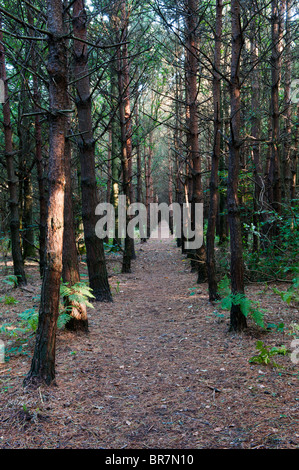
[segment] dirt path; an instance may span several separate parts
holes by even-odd
[[[255,344],[260,334],[253,327],[243,336],[228,334],[228,314],[223,318],[207,300],[207,285],[195,285],[195,276],[190,272],[189,263],[181,254],[174,240],[150,240],[136,246],[137,256],[131,275],[120,275],[115,272],[119,264],[113,258],[108,262],[114,300],[113,304],[97,304],[95,309],[89,311],[90,334],[77,337],[65,332],[59,332],[57,346],[57,387],[43,388],[34,391],[22,389],[21,382],[30,365],[30,357],[21,356],[13,358],[0,369],[1,389],[0,448],[131,448],[298,448],[298,411],[296,369],[289,357],[281,358],[284,370],[250,364],[248,360],[255,352]],[[282,318],[286,321],[289,310],[275,298],[275,306],[268,321],[276,322]],[[262,338],[269,346],[281,344],[282,338],[276,333],[269,333]],[[263,296],[266,306],[273,297]],[[290,337],[283,337],[288,347],[290,342]],[[257,289],[252,288],[251,295],[258,295]]]

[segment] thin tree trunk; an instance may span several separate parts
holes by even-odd
[[[153,133],[154,132],[150,131],[149,135],[149,139],[148,148],[145,147],[145,167],[146,189],[146,198],[147,220],[147,226],[146,231],[148,239],[151,235],[150,216],[150,206],[154,201],[154,191],[152,173],[152,168],[153,150],[154,146],[153,137]]]
[[[285,40],[285,47],[284,52],[285,58],[284,69],[285,67],[284,82],[284,111],[283,115],[284,119],[284,129],[283,160],[283,189],[285,202],[289,203],[291,199],[291,154],[292,132],[292,125],[291,88],[291,42],[290,19],[291,0],[286,0]]]
[[[35,162],[31,162],[31,149],[30,118],[24,115],[30,112],[28,96],[28,93],[26,89],[26,84],[29,78],[27,73],[25,70],[22,75],[22,83],[20,92],[19,111],[18,133],[19,135],[19,159],[20,163],[19,172],[19,179],[21,180],[21,184],[19,184],[19,190],[20,200],[21,214],[22,235],[23,259],[25,260],[29,257],[35,257],[35,240],[33,224],[33,199],[32,176],[32,169]],[[26,55],[30,52],[27,48]]]
[[[65,189],[64,212],[64,226],[63,249],[63,265],[62,276],[63,282],[68,284],[68,288],[80,282],[79,263],[75,235],[75,231],[73,211],[71,173],[71,143],[69,139],[66,139],[65,146]],[[88,331],[88,323],[86,305],[69,299],[67,296],[64,300],[64,304],[68,309],[68,314],[72,317],[66,325],[66,328],[71,331]]]
[[[279,93],[281,77],[281,35],[282,12],[280,8],[279,0],[272,0],[272,15],[271,19],[272,25],[272,43],[271,66],[271,95],[272,139],[270,155],[268,180],[268,187],[269,201],[274,210],[279,214],[281,211],[281,182],[280,159],[280,124],[279,120],[280,116],[279,105]]]
[[[29,257],[34,257],[36,252],[35,251],[35,241],[33,225],[33,192],[31,171],[27,171],[24,181],[23,188],[24,194],[24,198],[23,223],[23,228],[24,232],[23,239],[23,256],[24,260]]]
[[[223,5],[222,0],[217,0],[216,7],[215,49],[214,58],[213,89],[214,124],[214,140],[210,181],[210,200],[207,235],[207,267],[209,291],[209,300],[213,301],[219,298],[217,290],[216,266],[215,257],[215,236],[216,222],[218,207],[218,172],[221,147],[221,115],[220,111],[221,99],[221,83],[220,76],[218,72],[220,66],[221,54],[222,19],[222,13]]]
[[[180,71],[178,67],[175,76],[175,127],[173,137],[174,150],[175,162],[175,202],[179,204],[180,208],[180,213],[182,216],[183,211],[183,200],[184,196],[183,192],[182,171],[181,165],[182,151],[182,128],[180,118],[181,120],[182,106],[182,81]],[[180,235],[176,236],[177,247],[183,249],[183,245],[182,220],[183,218],[181,215],[181,222],[180,227],[175,227]],[[179,62],[181,52],[179,47],[178,40],[176,40],[175,45],[175,52],[176,58]],[[179,20],[177,20],[177,26],[179,29]]]
[[[119,158],[118,156],[119,152],[118,147],[119,135],[119,128],[115,113],[115,110],[118,104],[116,98],[117,94],[116,71],[114,66],[111,66],[110,71],[111,92],[113,108],[112,111],[113,114],[111,122],[111,176],[112,180],[111,201],[115,211],[115,238],[113,243],[120,245],[120,241],[118,235],[118,208],[119,186]]]
[[[241,27],[240,10],[240,4],[239,0],[231,0],[231,7],[232,40],[231,73],[231,131],[229,147],[228,188],[227,193],[228,215],[230,231],[231,265],[230,269],[232,294],[244,294],[244,270],[242,248],[242,242],[240,218],[238,199],[238,188],[240,157],[240,110],[241,106],[239,70],[240,68],[240,59],[243,43]],[[230,329],[236,331],[241,331],[247,326],[246,319],[241,310],[240,305],[232,305],[230,315]]]
[[[117,42],[123,42],[123,45],[118,47],[117,55],[118,61],[118,80],[119,102],[119,111],[121,138],[121,156],[122,174],[123,190],[126,200],[126,209],[130,205],[132,193],[131,188],[131,164],[132,152],[131,129],[131,115],[130,104],[129,81],[129,72],[127,40],[128,17],[127,14],[126,1],[121,1],[116,5],[119,9],[120,19],[120,36],[117,34]],[[131,262],[133,254],[133,242],[126,230],[124,245],[122,268],[122,273],[127,273],[131,272]],[[126,227],[130,219],[126,214]]]
[[[110,203],[111,192],[112,180],[112,128],[110,124],[108,131],[108,146],[107,165],[107,187],[106,198],[106,202]]]
[[[62,272],[62,260],[64,213],[64,192],[65,186],[64,163],[66,114],[61,112],[65,109],[67,90],[67,67],[65,41],[64,36],[62,4],[61,0],[48,0],[47,4],[49,40],[49,48],[47,69],[49,76],[49,91],[50,107],[49,130],[49,197],[47,221],[46,262],[42,286],[38,328],[37,330],[35,348],[30,371],[24,381],[24,385],[39,383],[51,384],[55,379],[55,362],[57,321],[59,313],[60,283]]]
[[[69,288],[80,282],[80,278],[78,254],[76,243],[75,230],[74,212],[72,194],[72,180],[71,171],[72,147],[70,138],[66,136],[65,143],[64,161],[65,175],[65,188],[64,211],[64,226],[63,249],[63,261],[62,278],[63,282],[67,284]],[[73,331],[80,331],[87,332],[88,328],[87,309],[84,303],[72,300],[67,295],[63,300],[66,307],[71,318],[66,325],[66,329]],[[68,115],[66,129],[66,135],[70,137],[71,131],[71,119]],[[71,104],[68,93],[65,102],[66,109],[71,109]],[[66,35],[68,32],[68,23],[69,17],[64,17],[65,31]],[[70,75],[69,60],[69,53],[67,59],[68,79]],[[64,8],[66,8],[68,1],[64,0]]]
[[[19,199],[18,194],[18,179],[15,172],[11,118],[11,114],[8,91],[8,86],[6,73],[5,54],[3,43],[2,23],[1,12],[0,15],[0,77],[4,83],[3,123],[4,129],[4,134],[5,156],[8,181],[9,195],[10,223],[10,229],[12,254],[14,273],[18,280],[18,284],[22,285],[26,284],[26,278],[21,248],[20,237]]]
[[[171,154],[171,148],[170,135],[169,137],[168,158],[168,203],[170,207],[173,203],[173,170]],[[170,210],[169,215],[169,229],[171,234],[173,234],[173,212],[174,211]]]
[[[263,177],[263,172],[260,153],[261,149],[260,142],[261,127],[260,92],[260,72],[258,64],[258,52],[257,31],[253,23],[250,37],[251,45],[252,64],[256,64],[252,72],[252,76],[251,121],[251,135],[253,139],[252,146],[252,155],[254,174],[254,207],[253,222],[255,227],[258,227],[260,223],[260,233],[263,233],[265,225],[261,224],[265,221],[265,185]],[[259,238],[254,232],[252,251],[257,253],[259,248]],[[261,241],[263,245],[265,241],[263,237]]]
[[[40,275],[43,276],[45,264],[46,231],[47,215],[47,203],[46,180],[42,152],[42,131],[40,119],[40,116],[36,113],[35,118],[35,123],[34,127],[35,131],[35,157],[37,173],[39,200],[39,257]],[[33,85],[33,98],[35,105],[34,111],[38,113],[40,109],[38,105],[40,103],[41,99],[39,88],[39,80],[36,74],[32,73]],[[37,62],[36,53],[33,40],[31,55],[31,62],[32,70],[35,70],[37,66]],[[34,26],[33,17],[29,6],[27,6],[27,17],[29,25]],[[29,28],[29,34],[34,36],[33,29]]]
[[[77,108],[80,137],[78,139],[79,152],[81,169],[82,215],[83,220],[87,262],[90,286],[96,301],[112,301],[111,293],[109,284],[103,244],[103,240],[97,237],[95,231],[96,221],[95,210],[99,202],[95,171],[95,143],[93,135],[92,116],[92,105],[90,91],[90,81],[88,73],[88,50],[85,42],[87,39],[87,16],[84,4],[84,0],[76,0],[73,4],[73,32],[75,37],[73,49],[74,53],[74,77],[76,77],[76,89],[77,95],[76,104]]]
[[[294,147],[293,145],[291,156],[292,154],[291,165],[291,175],[292,173],[291,182],[291,196],[292,204],[296,205],[296,200],[295,202],[296,197],[297,179],[297,167],[298,153],[299,131],[299,102],[297,105],[297,110],[295,118],[296,119],[296,123],[294,127]]]
[[[228,221],[226,208],[227,202],[226,192],[227,188],[227,181],[225,175],[225,171],[227,167],[227,155],[229,151],[228,140],[230,130],[229,129],[229,101],[230,100],[226,99],[227,93],[227,88],[226,84],[223,84],[223,88],[221,96],[221,106],[220,108],[222,124],[222,128],[221,147],[223,150],[219,160],[219,172],[220,170],[219,179],[219,207],[217,224],[216,233],[219,237],[219,245],[223,244],[227,241],[228,237]]]
[[[141,203],[142,201],[142,172],[141,151],[140,145],[139,130],[139,100],[137,99],[135,111],[135,115],[137,132],[136,152],[137,158],[137,179],[136,198],[137,202]]]
[[[127,40],[128,42],[128,26],[129,20],[128,5],[126,0],[121,2],[121,13],[124,32],[122,40],[124,41],[122,48],[123,85],[124,99],[124,114],[126,130],[126,142],[128,166],[128,190],[129,198],[128,203],[131,204],[134,202],[133,177],[133,158],[132,135],[132,118],[130,98],[130,77],[129,70],[130,66],[128,57],[129,55]],[[134,238],[126,237],[126,243],[130,252],[131,260],[136,258]],[[127,272],[125,267],[123,265],[123,272]],[[131,220],[129,216],[128,221]]]
[[[187,10],[186,14],[187,42],[186,58],[187,102],[187,106],[189,110],[189,118],[187,124],[188,129],[187,140],[189,151],[188,160],[191,164],[192,170],[192,186],[191,213],[191,226],[194,231],[195,228],[195,205],[198,203],[203,203],[203,194],[201,172],[201,158],[199,148],[199,136],[198,97],[198,68],[199,64],[198,59],[199,40],[197,28],[198,26],[198,0],[188,0]],[[206,254],[204,244],[200,248],[196,249],[195,260],[197,264],[198,274],[197,283],[203,282],[206,278]]]

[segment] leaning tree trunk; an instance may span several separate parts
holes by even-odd
[[[5,52],[3,44],[2,22],[1,13],[0,15],[0,77],[4,83],[3,123],[4,129],[4,148],[8,181],[9,195],[10,223],[10,229],[12,256],[13,260],[14,275],[17,276],[18,282],[19,285],[26,284],[26,277],[24,269],[24,265],[22,255],[20,237],[19,204],[18,183],[18,179],[15,172],[14,161],[13,142],[11,121],[10,117],[11,113],[8,92],[8,86],[6,73]]]
[[[238,199],[238,188],[240,157],[240,109],[241,105],[240,90],[240,81],[239,77],[240,69],[240,59],[243,42],[242,35],[240,17],[240,0],[231,0],[231,7],[232,40],[231,65],[231,130],[229,146],[228,185],[227,194],[228,216],[230,232],[231,264],[230,269],[232,294],[244,294],[244,272],[242,248],[242,241],[240,217]],[[230,329],[234,331],[241,331],[247,326],[246,319],[241,310],[241,305],[232,305],[230,315]]]
[[[97,237],[95,229],[97,219],[95,213],[96,208],[99,202],[96,179],[95,168],[95,143],[93,135],[92,114],[92,105],[90,89],[90,81],[88,71],[88,51],[86,42],[87,38],[87,16],[84,3],[84,0],[76,0],[73,4],[73,32],[75,37],[73,50],[74,54],[74,73],[77,96],[76,102],[78,117],[78,123],[80,136],[78,141],[81,171],[82,213],[87,262],[90,286],[96,301],[112,301],[112,297],[109,284],[104,251],[103,240]]]
[[[210,201],[207,234],[207,240],[206,244],[207,248],[207,268],[209,291],[209,300],[213,301],[219,298],[217,290],[216,265],[215,258],[215,236],[216,222],[218,207],[218,173],[221,148],[221,116],[220,107],[221,85],[220,76],[218,72],[220,66],[221,54],[222,15],[223,4],[222,0],[217,0],[216,7],[215,49],[214,56],[213,89],[214,124],[214,140],[210,181]]]
[[[49,76],[49,98],[50,102],[49,125],[49,193],[47,223],[46,252],[46,262],[42,286],[38,328],[37,330],[35,348],[30,371],[24,381],[24,385],[43,383],[50,385],[55,379],[55,358],[57,321],[59,313],[60,283],[62,272],[62,260],[64,213],[64,193],[65,185],[64,162],[66,114],[64,113],[67,93],[67,66],[63,24],[63,13],[61,0],[48,0],[47,5],[49,38],[48,43],[49,47],[47,68]]]

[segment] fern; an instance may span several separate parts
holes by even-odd
[[[18,283],[18,276],[14,275],[9,275],[1,281],[7,284],[11,287],[17,287]]]
[[[79,282],[71,286],[68,285],[68,283],[62,283],[60,289],[60,295],[64,298],[68,298],[70,302],[75,302],[86,305],[87,307],[94,308],[89,299],[95,298],[91,291],[91,289],[85,282]]]
[[[25,326],[24,330],[31,330],[35,332],[37,330],[38,322],[38,311],[36,311],[33,307],[32,309],[28,309],[18,315],[21,320]]]
[[[18,303],[18,301],[12,296],[5,295],[5,296],[0,298],[0,301],[4,303],[6,305],[14,305]]]
[[[298,303],[299,301],[299,277],[293,279],[293,283],[291,287],[285,291],[280,291],[280,290],[276,288],[272,288],[272,291],[277,294],[280,295],[281,299],[289,305],[292,303]]]
[[[278,355],[285,355],[289,352],[284,345],[280,347],[274,347],[270,349],[266,347],[262,341],[257,341],[256,346],[257,352],[259,352],[260,353],[250,358],[249,362],[252,363],[271,365],[275,367],[279,367],[279,366],[272,358],[273,356]]]
[[[233,305],[239,305],[242,313],[246,318],[250,316],[256,324],[262,328],[264,328],[264,314],[265,310],[260,309],[259,303],[251,300],[242,293],[232,294],[234,293],[229,293],[230,289],[229,284],[229,280],[226,276],[223,281],[219,283],[219,291],[226,296],[219,301],[218,302],[223,310],[230,310]]]
[[[19,331],[27,332],[30,331],[36,332],[38,325],[39,315],[38,311],[32,308],[32,309],[25,310],[25,311],[19,314],[18,315],[22,322],[23,328],[20,328]],[[59,314],[57,322],[57,328],[59,329],[63,328],[70,319],[70,315],[64,312],[63,312]]]
[[[67,313],[64,312],[60,314],[57,321],[57,328],[60,329],[64,328],[66,324],[67,324],[70,319],[70,315]]]

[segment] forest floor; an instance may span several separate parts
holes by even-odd
[[[293,337],[290,333],[293,322],[299,323],[298,309],[289,306],[263,284],[252,284],[247,287],[247,294],[252,300],[261,300],[261,307],[266,309],[266,323],[278,324],[283,322],[285,326],[283,333],[273,329],[264,332],[249,321],[249,329],[240,335],[228,332],[229,313],[208,302],[207,284],[196,285],[196,275],[190,272],[189,261],[181,253],[173,239],[153,239],[136,246],[137,259],[133,263],[132,274],[120,274],[120,255],[110,254],[107,261],[114,301],[110,303],[96,303],[94,309],[89,309],[89,335],[76,335],[59,329],[57,340],[57,386],[23,389],[22,382],[30,367],[34,338],[18,353],[12,351],[18,344],[16,337],[9,341],[2,335],[6,348],[12,352],[8,361],[0,365],[0,449],[18,448],[174,449],[291,449],[299,447],[298,412],[298,366],[292,362],[289,355],[274,357],[280,367],[250,363],[249,359],[256,354],[256,342],[261,339],[268,348],[284,345],[289,349]],[[0,303],[0,324],[15,321],[18,313],[38,305],[40,282],[37,263],[26,265],[29,283],[25,290],[7,288],[2,281],[0,296],[6,292],[20,302],[11,305]],[[86,266],[82,262],[82,273],[86,272]],[[3,267],[2,279],[7,275]]]

